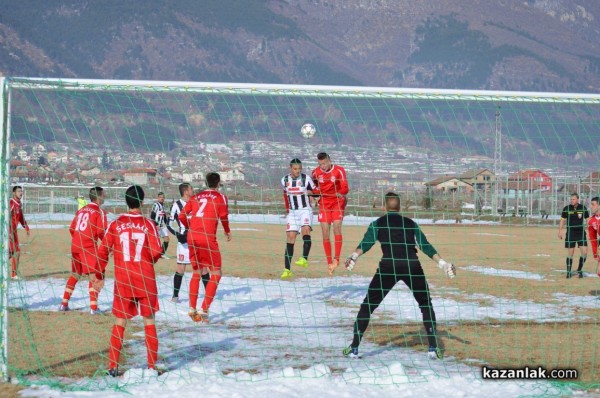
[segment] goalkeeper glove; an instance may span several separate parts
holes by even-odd
[[[355,252],[354,252],[346,259],[345,263],[345,267],[348,271],[352,271],[354,267],[355,266],[359,256],[359,254]]]
[[[443,270],[446,274],[448,278],[452,279],[456,276],[455,269],[454,265],[445,261],[446,260],[440,259],[438,262],[438,267]]]

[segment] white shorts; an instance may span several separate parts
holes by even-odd
[[[190,261],[188,244],[183,244],[179,242],[177,242],[177,261],[175,261],[179,264],[190,264]]]
[[[167,237],[169,236],[169,232],[167,228],[165,227],[161,227],[163,228],[159,228],[158,233],[159,231],[159,236],[162,238]]]
[[[290,210],[287,215],[287,220],[286,232],[293,231],[300,232],[303,226],[308,226],[312,228],[312,224],[313,214],[312,208],[307,209]]]

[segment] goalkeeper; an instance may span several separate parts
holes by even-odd
[[[437,343],[435,313],[432,305],[427,281],[417,255],[417,247],[436,262],[449,278],[455,278],[455,267],[441,258],[435,249],[428,241],[418,225],[412,220],[399,214],[400,208],[400,199],[397,194],[390,192],[385,195],[386,214],[370,224],[362,240],[354,252],[345,262],[346,269],[350,271],[354,268],[359,256],[371,249],[376,241],[380,242],[383,255],[380,261],[379,266],[369,285],[367,293],[360,307],[354,326],[354,336],[351,345],[342,351],[346,357],[359,358],[358,348],[362,338],[368,326],[371,315],[398,281],[403,281],[411,290],[421,310],[429,345],[429,359],[442,359],[443,354]]]

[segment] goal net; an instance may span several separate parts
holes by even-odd
[[[325,380],[342,385],[437,385],[442,392],[448,380],[471,387],[484,394],[505,390],[508,395],[560,394],[597,384],[598,275],[590,244],[576,247],[572,256],[565,247],[566,222],[558,239],[561,214],[574,193],[589,210],[591,199],[600,193],[600,95],[210,83],[6,78],[2,82],[1,242],[2,377],[24,383],[76,390],[130,389],[141,383],[192,384],[209,378],[220,383]],[[205,176],[213,171],[221,174],[221,190],[228,198],[232,240],[227,242],[221,226],[217,232],[224,273],[210,309],[210,323],[194,323],[188,315],[192,266],[186,265],[177,302],[172,301],[177,260],[177,238],[171,233],[165,256],[154,265],[160,309],[154,316],[159,344],[157,366],[166,373],[148,382],[143,370],[147,367],[145,328],[140,316],[127,323],[119,361],[121,374],[116,380],[106,375],[113,322],[114,268],[112,257],[107,267],[105,284],[96,297],[100,314],[91,315],[88,275],[80,277],[69,299],[69,311],[59,311],[72,270],[71,236],[68,230],[82,199],[89,201],[90,187],[104,187],[104,209],[110,222],[126,212],[125,191],[132,184],[143,186],[145,197],[142,213],[148,217],[160,191],[164,194],[167,214],[180,196],[178,185],[189,182],[196,192],[206,188]],[[352,273],[341,266],[329,277],[322,229],[314,210],[308,268],[294,265],[303,254],[303,237],[297,234],[290,277],[282,278],[286,248],[286,214],[281,181],[290,171],[290,160],[299,158],[307,175],[318,167],[317,154],[323,152],[346,171],[349,189],[342,227],[341,263],[356,249],[371,222],[382,215],[386,192],[399,194],[402,214],[415,220],[441,257],[457,265],[457,278],[449,279],[420,249],[418,254],[429,285],[443,360],[428,359],[429,344],[420,309],[409,288],[400,281],[373,313],[359,348],[362,360],[352,361],[341,353],[352,342],[354,321],[382,254],[378,243],[359,259]],[[577,369],[577,378],[562,374],[568,383],[546,380],[494,383],[481,380],[483,368]],[[17,227],[20,255],[15,279],[11,277],[10,240],[11,200],[15,186],[23,187],[22,211],[31,231]],[[315,136],[306,140],[299,131],[306,122],[316,126]],[[200,283],[198,309],[206,289]]]

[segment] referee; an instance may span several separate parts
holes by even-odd
[[[566,228],[565,247],[567,251],[566,263],[567,271],[566,279],[571,278],[572,274],[572,266],[575,247],[579,246],[580,252],[579,264],[577,271],[579,278],[583,278],[583,266],[586,260],[587,254],[587,242],[585,229],[589,215],[588,209],[583,205],[579,203],[579,194],[573,193],[570,198],[570,204],[563,208],[559,225],[558,237],[562,240],[563,238],[562,230],[566,220]]]
[[[429,346],[428,356],[432,359],[442,359],[443,355],[442,350],[438,348],[436,334],[436,320],[425,275],[417,256],[417,247],[436,262],[441,269],[452,279],[455,275],[455,267],[441,258],[435,249],[428,241],[418,225],[411,219],[400,215],[400,199],[397,194],[390,192],[385,195],[386,214],[370,224],[362,240],[354,252],[346,261],[345,265],[349,272],[353,269],[359,256],[371,249],[376,241],[380,242],[383,255],[380,261],[379,266],[369,285],[367,293],[360,307],[354,326],[354,336],[351,345],[342,351],[344,355],[351,358],[359,358],[358,348],[369,323],[371,315],[398,281],[404,282],[411,290],[420,308],[427,335]]]

